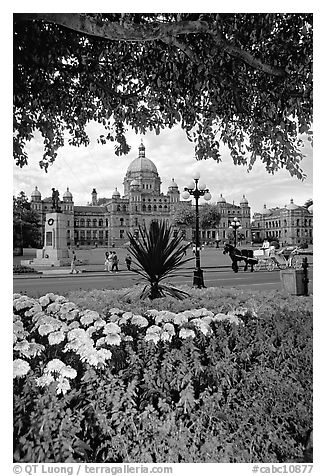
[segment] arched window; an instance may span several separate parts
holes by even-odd
[[[151,212],[151,205],[148,205],[148,211]]]
[[[87,225],[85,226],[90,227],[91,225],[91,220],[89,219],[87,219]]]
[[[157,206],[155,205],[154,204],[153,209],[156,213],[157,209]]]
[[[85,220],[82,218],[80,221],[80,225],[81,227],[85,227]]]
[[[143,211],[146,211],[146,205],[143,205],[142,208]]]
[[[101,218],[99,221],[99,227],[102,227],[103,225],[103,221]]]
[[[124,212],[126,212],[127,208],[126,205],[123,205],[122,210]]]
[[[117,211],[121,211],[120,205],[117,205]]]
[[[124,224],[124,219],[122,218],[120,218],[120,226],[123,226]]]
[[[93,227],[97,227],[97,219],[93,219]]]

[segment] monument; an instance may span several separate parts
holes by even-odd
[[[68,216],[61,212],[59,205],[59,192],[52,187],[52,212],[46,214],[44,241],[44,248],[37,250],[37,254],[36,258],[30,261],[21,261],[22,265],[26,264],[31,265],[36,268],[39,267],[53,267],[68,266],[70,263],[69,250],[68,252],[66,232],[67,234],[67,222]]]

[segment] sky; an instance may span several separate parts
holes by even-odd
[[[253,213],[261,211],[265,203],[268,208],[289,204],[292,198],[297,205],[303,205],[307,199],[312,198],[312,149],[308,142],[303,151],[306,155],[301,166],[307,177],[303,182],[292,176],[284,169],[272,175],[266,171],[264,165],[258,161],[250,172],[243,166],[234,165],[227,148],[222,149],[222,162],[218,163],[212,159],[196,161],[193,145],[179,126],[164,130],[161,134],[149,133],[144,136],[137,135],[130,129],[127,133],[127,140],[132,149],[127,156],[115,156],[113,142],[106,145],[98,144],[96,139],[102,132],[101,126],[91,122],[87,128],[91,142],[88,147],[76,147],[67,145],[60,149],[54,164],[49,166],[47,174],[38,164],[43,154],[42,138],[39,134],[27,146],[29,161],[28,166],[21,168],[13,165],[14,192],[15,196],[23,190],[29,198],[36,185],[44,198],[51,196],[52,186],[59,190],[61,199],[68,186],[72,194],[75,205],[85,205],[91,201],[91,193],[94,187],[100,197],[110,198],[115,188],[123,195],[123,180],[129,164],[138,156],[138,148],[142,139],[146,149],[145,155],[155,163],[162,182],[161,191],[165,193],[173,177],[181,190],[188,184],[195,169],[200,172],[201,180],[210,190],[212,197],[211,203],[215,203],[221,193],[228,202],[238,204],[244,193]]]

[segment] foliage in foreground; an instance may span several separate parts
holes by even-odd
[[[16,274],[34,273],[38,273],[37,272],[34,268],[26,266],[20,265],[13,265],[13,273]]]
[[[102,315],[92,310],[80,309],[66,298],[51,293],[37,300],[14,294],[14,415],[15,461],[26,462],[282,462],[302,456],[305,434],[312,425],[312,328],[311,301],[302,299],[293,309],[281,302],[280,306],[261,300],[258,310],[250,306],[230,309],[232,290],[212,312],[205,308],[171,312],[154,310],[138,313],[112,308]]]

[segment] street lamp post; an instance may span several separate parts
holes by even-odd
[[[232,224],[228,227],[231,229],[233,229],[234,233],[234,245],[236,248],[237,244],[237,230],[240,229],[241,229],[241,224],[237,218],[235,217],[231,223]]]
[[[207,201],[211,199],[211,195],[209,191],[204,183],[199,183],[200,174],[197,171],[193,176],[193,180],[188,186],[184,188],[184,192],[182,194],[182,198],[187,199],[192,195],[195,200],[195,267],[193,281],[193,286],[200,288],[205,287],[204,282],[203,275],[203,271],[200,265],[200,248],[199,225],[199,209],[198,202],[201,195]]]

